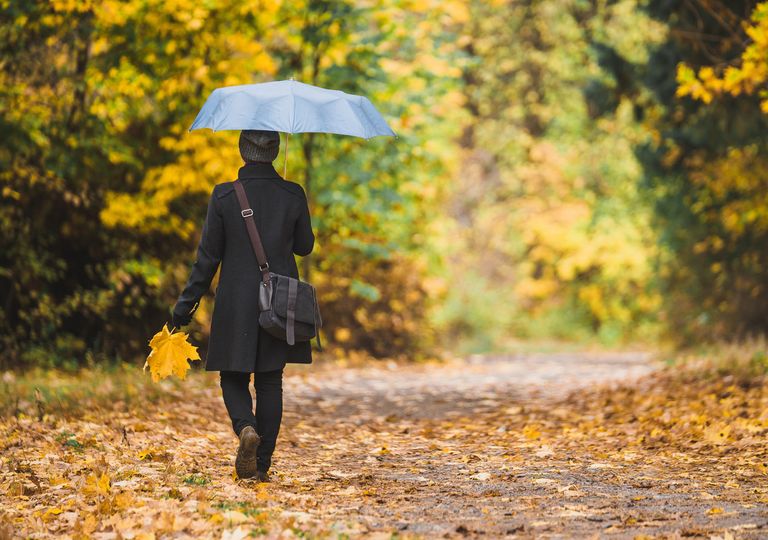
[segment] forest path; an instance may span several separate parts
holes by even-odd
[[[649,355],[641,353],[585,354],[562,353],[470,358],[439,365],[386,365],[288,377],[285,386],[285,417],[277,466],[283,487],[297,496],[313,484],[324,500],[309,515],[323,522],[356,523],[356,532],[387,530],[426,536],[515,535],[574,532],[599,531],[611,525],[610,517],[594,519],[606,515],[604,502],[597,502],[594,515],[573,513],[573,495],[581,488],[597,489],[598,480],[589,474],[558,473],[565,459],[554,460],[547,448],[529,464],[513,447],[507,447],[499,436],[507,435],[506,415],[513,416],[532,403],[551,403],[575,389],[612,381],[634,379],[653,370]],[[602,485],[590,500],[597,501],[607,494]],[[557,502],[552,498],[565,490],[569,494]],[[462,424],[481,429],[462,433]]]
[[[284,418],[269,485],[232,477],[236,441],[224,409],[216,373],[196,373],[166,396],[173,401],[154,409],[137,403],[84,412],[82,417],[41,421],[25,417],[5,424],[5,471],[0,470],[6,521],[15,522],[21,535],[64,537],[84,534],[100,539],[191,538],[241,539],[248,536],[330,538],[488,537],[531,538],[765,538],[768,533],[768,489],[759,469],[765,439],[743,439],[734,447],[721,441],[699,441],[687,431],[678,434],[672,416],[685,417],[701,395],[684,402],[687,384],[674,391],[660,390],[652,372],[659,367],[642,353],[569,353],[477,358],[440,364],[399,365],[384,363],[366,367],[288,366],[284,387]],[[764,437],[759,418],[749,432]],[[697,407],[696,414],[721,414]]]
[[[329,414],[319,414],[317,420],[329,419],[359,425],[372,417],[393,415],[410,420],[443,419],[497,408],[501,403],[524,402],[529,399],[557,399],[573,390],[607,382],[633,379],[653,371],[649,353],[535,353],[510,356],[478,356],[441,363],[398,365],[392,362],[360,368],[314,370],[303,366],[289,365],[286,370],[287,380],[284,386],[286,412],[299,414],[306,407],[317,406],[317,413],[330,408]],[[346,417],[347,413],[360,416],[356,418]]]
[[[439,366],[381,366],[288,377],[285,390],[286,414],[276,464],[279,498],[286,506],[301,505],[300,518],[359,534],[390,530],[427,537],[444,536],[590,537],[607,535],[623,538],[663,534],[710,537],[725,527],[744,527],[743,533],[759,535],[768,522],[767,505],[744,508],[735,501],[731,502],[716,478],[708,483],[706,473],[692,478],[687,461],[644,460],[641,454],[599,444],[567,449],[541,435],[538,425],[550,422],[547,415],[566,418],[580,414],[579,404],[563,401],[570,391],[617,381],[629,382],[655,370],[649,355],[640,353],[562,353],[472,359]],[[585,423],[583,439],[593,427]]]

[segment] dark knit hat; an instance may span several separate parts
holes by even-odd
[[[243,130],[240,135],[239,142],[239,148],[242,159],[246,162],[271,162],[276,159],[279,151],[280,140],[278,132],[265,130]]]

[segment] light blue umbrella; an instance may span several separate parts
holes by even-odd
[[[369,100],[365,97],[290,80],[218,88],[211,93],[189,130],[209,128],[214,131],[255,129],[284,132],[288,134],[305,132],[330,133],[355,136],[367,139],[377,136],[397,136]],[[286,138],[286,164],[287,160],[287,142]]]

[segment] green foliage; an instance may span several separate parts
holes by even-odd
[[[768,214],[765,197],[767,116],[762,114],[759,95],[741,95],[696,101],[686,96],[692,88],[678,87],[677,66],[690,66],[708,79],[710,74],[705,68],[716,58],[725,63],[739,61],[751,32],[746,18],[757,2],[708,2],[706,6],[650,1],[647,12],[670,27],[665,39],[654,48],[647,63],[632,66],[631,76],[614,74],[617,88],[632,97],[650,137],[637,148],[644,171],[644,189],[654,201],[654,222],[661,247],[658,275],[663,284],[664,300],[663,316],[670,334],[677,342],[690,343],[701,340],[741,338],[766,331],[768,296],[767,268]]]
[[[363,140],[322,134],[291,135],[287,178],[302,183],[310,200],[317,240],[317,251],[303,261],[303,277],[317,284],[331,353],[419,357],[441,343],[479,351],[503,346],[509,339],[570,339],[614,343],[655,338],[661,326],[680,341],[748,335],[766,330],[768,221],[765,94],[765,1],[679,3],[656,0],[566,1],[524,0],[453,0],[437,3],[408,0],[346,0],[165,2],[150,0],[87,2],[56,0],[46,3],[6,1],[0,20],[0,126],[4,131],[0,163],[0,366],[66,367],[145,354],[148,339],[162,325],[187,276],[211,188],[233,178],[240,164],[235,133],[186,132],[208,92],[220,86],[289,78],[370,96],[399,135],[396,139]],[[207,296],[196,313],[192,336],[204,344],[213,297]]]
[[[434,132],[436,144],[446,144],[451,132],[424,111],[438,106],[453,84],[448,63],[452,50],[439,47],[452,22],[445,9],[403,9],[399,2],[376,2],[364,8],[352,2],[240,2],[229,1],[168,3],[152,1],[9,3],[3,14],[0,43],[3,52],[0,122],[8,134],[0,150],[0,328],[2,365],[64,365],[89,353],[127,358],[146,352],[147,339],[161,326],[185,280],[212,185],[233,178],[240,163],[235,133],[185,132],[208,93],[216,87],[288,77],[368,95],[391,120],[401,137],[395,141],[352,141],[313,135],[294,136],[288,178],[302,180],[311,198],[319,240],[312,267],[354,280],[326,280],[323,296],[349,295],[368,307],[387,304],[376,292],[404,286],[377,283],[395,252],[399,267],[417,270],[430,203],[427,182],[444,171],[440,153],[416,152]],[[205,338],[209,305],[198,310],[199,338]],[[343,327],[365,335],[364,321],[352,318]],[[337,314],[331,306],[324,311],[332,337]],[[415,335],[389,341],[417,346]]]

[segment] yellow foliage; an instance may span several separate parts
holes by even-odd
[[[751,17],[751,24],[744,29],[751,42],[741,54],[739,66],[727,66],[719,75],[714,67],[707,66],[701,67],[697,73],[689,66],[685,64],[678,65],[677,74],[678,87],[676,93],[677,97],[688,96],[709,104],[715,96],[726,94],[737,96],[741,94],[751,95],[764,86],[768,79],[768,1],[763,1],[756,6]],[[763,112],[768,113],[768,97],[763,96],[761,107]]]
[[[690,96],[695,99],[699,99],[705,103],[710,103],[713,98],[713,94],[696,75],[694,70],[681,62],[677,68],[677,75],[678,87],[675,94],[679,97]]]
[[[103,223],[109,227],[123,226],[145,233],[155,231],[178,234],[182,239],[188,239],[199,229],[200,217],[190,220],[183,220],[177,215],[170,212],[170,205],[181,196],[195,193],[208,195],[215,184],[234,179],[233,175],[241,162],[238,153],[238,148],[233,133],[197,133],[177,139],[175,134],[160,140],[161,145],[182,152],[178,160],[165,166],[149,169],[142,183],[142,189],[138,194],[108,193],[106,199],[107,203],[100,215]]]
[[[709,199],[701,202],[701,212],[710,221],[722,224],[730,238],[712,237],[694,248],[699,252],[718,251],[725,245],[751,230],[764,230],[768,228],[768,195],[764,188],[764,180],[768,175],[768,162],[756,145],[739,148],[730,148],[724,158],[703,163],[690,174],[691,181],[709,194]],[[709,207],[715,207],[718,211],[703,211]]]
[[[540,143],[533,146],[530,153],[533,163],[519,170],[520,182],[526,186],[530,196],[520,200],[519,205],[523,210],[521,217],[514,221],[512,227],[520,232],[527,248],[525,260],[518,265],[518,272],[521,276],[516,283],[515,292],[524,302],[544,303],[571,289],[579,303],[585,307],[596,322],[614,321],[627,324],[638,310],[650,312],[658,307],[659,299],[645,294],[638,294],[639,284],[646,283],[650,276],[649,251],[637,248],[644,243],[639,231],[630,222],[604,218],[598,225],[594,224],[595,211],[592,202],[576,197],[574,192],[578,190],[581,178],[566,175],[567,159],[552,144]],[[491,219],[503,224],[505,220],[496,216]]]

